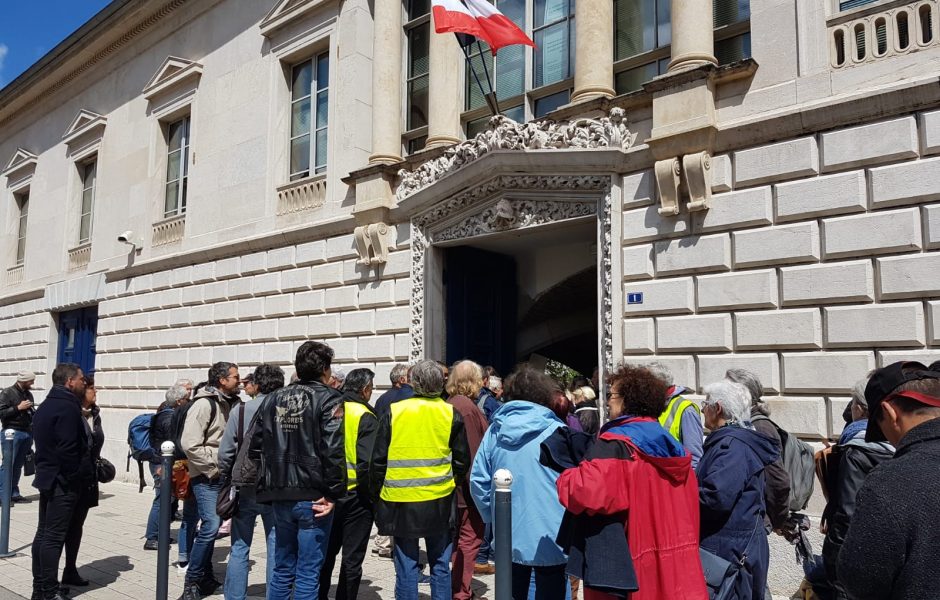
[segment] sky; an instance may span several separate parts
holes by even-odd
[[[111,0],[0,0],[0,89],[8,84],[108,4]]]

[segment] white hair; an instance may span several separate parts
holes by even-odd
[[[704,392],[706,396],[702,406],[719,405],[721,409],[721,417],[729,422],[741,423],[750,420],[750,393],[746,387],[738,383],[727,380],[723,380],[704,386]]]
[[[670,369],[664,364],[658,361],[654,361],[649,363],[642,365],[656,377],[665,382],[668,386],[672,386],[674,382],[673,375]]]
[[[495,376],[488,377],[487,385],[488,389],[493,390],[499,389],[502,385],[502,378]]]

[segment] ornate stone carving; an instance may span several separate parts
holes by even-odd
[[[388,238],[389,226],[384,223],[375,223],[367,225],[356,227],[354,231],[354,237],[359,257],[357,264],[369,266],[386,263],[388,254]]]
[[[559,123],[547,120],[519,124],[501,115],[491,117],[487,130],[479,134],[474,138],[448,148],[442,156],[424,163],[413,171],[403,170],[399,171],[400,182],[395,195],[401,200],[428,186],[445,176],[475,161],[493,150],[525,150],[615,148],[627,151],[634,143],[636,135],[631,133],[627,125],[625,111],[621,108],[612,108],[609,116],[598,119],[581,118]]]
[[[670,216],[674,216],[679,214],[679,191],[681,171],[681,166],[678,158],[673,158],[669,159],[657,161],[654,166],[655,175],[657,180],[657,188],[661,205],[657,212],[661,215]]]
[[[460,240],[494,232],[519,229],[597,214],[600,223],[601,241],[599,268],[604,290],[600,299],[603,325],[602,358],[606,373],[613,368],[612,324],[611,225],[610,178],[606,176],[584,175],[558,176],[497,176],[470,190],[441,202],[429,210],[414,217],[411,224],[412,263],[411,268],[412,295],[411,300],[411,361],[424,358],[425,329],[426,256],[428,248],[435,242]],[[541,200],[504,198],[494,201],[493,196],[505,191],[582,192],[570,200],[554,199]]]
[[[711,198],[712,176],[709,153],[705,151],[688,155],[682,157],[683,170],[689,194],[688,210],[693,211],[703,211],[708,209]]]

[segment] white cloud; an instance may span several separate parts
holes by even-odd
[[[6,84],[3,77],[4,60],[8,52],[8,47],[4,44],[0,43],[0,87]]]

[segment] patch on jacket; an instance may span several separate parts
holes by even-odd
[[[297,430],[303,421],[305,412],[308,408],[310,404],[310,398],[301,395],[287,397],[283,405],[279,404],[275,406],[275,421],[282,430],[286,432],[292,432]]]

